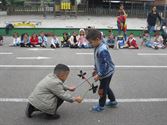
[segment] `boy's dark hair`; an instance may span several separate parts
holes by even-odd
[[[102,37],[102,36],[101,32],[96,29],[92,29],[88,30],[88,32],[86,38],[88,41],[91,40],[96,40],[97,38],[101,39]]]
[[[70,71],[70,69],[67,65],[61,64],[57,64],[55,68],[54,69],[54,74],[57,74],[61,72],[62,71],[67,72],[65,71]]]

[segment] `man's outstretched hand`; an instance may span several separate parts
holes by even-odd
[[[79,103],[81,103],[83,99],[81,96],[78,96],[74,98],[75,101]]]

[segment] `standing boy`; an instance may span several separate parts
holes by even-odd
[[[86,38],[95,49],[94,52],[95,67],[95,71],[93,72],[94,80],[97,81],[99,80],[100,81],[100,85],[98,93],[100,97],[99,102],[99,104],[95,106],[93,106],[92,111],[94,111],[99,112],[104,110],[105,102],[107,107],[108,106],[112,107],[117,105],[117,102],[115,98],[114,94],[111,89],[110,86],[110,82],[114,72],[115,68],[115,66],[113,62],[112,61],[110,54],[106,45],[102,42],[102,38],[101,34],[98,30],[94,29],[90,29],[92,30],[89,30]],[[107,94],[110,101],[106,103],[106,96]]]
[[[73,98],[70,94],[66,93],[67,90],[72,91],[76,90],[75,89],[75,87],[68,87],[63,84],[67,78],[69,74],[70,70],[69,67],[63,64],[57,64],[55,68],[53,73],[52,73],[48,75],[41,81],[40,81],[31,94],[28,99],[28,103],[26,111],[26,115],[28,118],[32,117],[32,113],[35,111],[40,111],[46,113],[46,116],[48,116],[48,118],[52,118],[57,119],[60,117],[58,114],[56,114],[57,109],[60,107],[63,102],[63,101],[72,102],[70,103],[77,101],[75,102],[81,103],[82,99],[80,96],[74,97]]]

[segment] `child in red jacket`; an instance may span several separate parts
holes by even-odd
[[[39,44],[38,41],[38,37],[35,33],[33,34],[32,35],[30,39],[30,43],[33,47],[37,47],[35,46]]]
[[[135,37],[134,39],[134,35],[135,34],[131,33],[126,43],[123,48],[135,49],[139,49],[138,45],[137,44]]]

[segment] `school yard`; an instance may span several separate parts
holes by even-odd
[[[68,16],[59,16],[55,17],[51,16],[47,16],[45,19],[43,16],[31,15],[30,16],[26,15],[21,15],[23,16],[17,15],[19,16],[0,16],[0,27],[5,27],[6,25],[6,23],[10,23],[19,21],[32,22],[30,21],[40,22],[38,26],[37,24],[37,28],[85,28],[89,26],[91,26],[97,28],[108,28],[113,27],[114,29],[117,28],[117,18],[113,16],[78,16],[77,18]],[[143,29],[140,27],[144,27],[147,25],[146,20],[146,18],[127,18],[127,23],[128,29]]]
[[[142,125],[166,125],[167,121],[167,55],[167,49],[161,50],[155,50],[147,48],[142,48],[138,50],[127,50],[129,49],[116,50],[110,49],[111,54],[116,66],[116,71],[111,83],[111,87],[113,90],[119,103],[118,108],[105,108],[105,111],[98,113],[91,112],[89,109],[98,102],[98,95],[91,92],[89,92],[85,98],[83,103],[77,104],[64,103],[57,112],[62,116],[59,120],[46,120],[43,114],[34,114],[33,118],[29,119],[24,114],[26,106],[27,98],[35,86],[44,76],[53,71],[54,66],[59,63],[69,64],[71,71],[69,78],[65,84],[79,85],[82,81],[77,75],[81,69],[87,72],[87,76],[90,76],[93,68],[93,49],[78,49],[60,48],[55,50],[48,48],[26,48],[14,47],[9,48],[7,44],[12,41],[12,37],[4,37],[6,44],[0,47],[0,121],[0,125],[72,125]],[[83,95],[85,91],[89,88],[87,83],[85,83],[72,94],[75,95]]]

